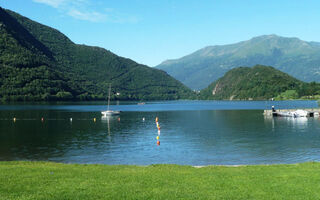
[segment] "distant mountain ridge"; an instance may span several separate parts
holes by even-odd
[[[276,35],[265,35],[263,36],[255,37],[249,40],[229,45],[223,45],[209,46],[199,50],[191,54],[178,59],[165,61],[156,67],[165,71],[191,88],[196,89],[201,89],[206,87],[213,81],[221,77],[230,69],[241,66],[253,66],[257,64],[272,66],[301,80],[309,82],[312,81],[320,81],[320,43],[316,42],[306,42],[296,38],[281,37]]]
[[[56,29],[40,24],[9,10],[0,8],[0,99],[13,101],[22,100],[28,101],[39,100],[63,100],[74,99],[81,100],[106,99],[108,86],[112,83],[112,98],[123,100],[150,100],[155,99],[159,100],[187,98],[194,95],[191,90],[173,78],[163,71],[139,64],[129,59],[118,56],[109,51],[102,48],[76,44]]]

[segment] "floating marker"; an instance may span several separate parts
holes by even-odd
[[[44,120],[43,116],[41,119],[42,123]]]
[[[143,116],[142,120],[145,121],[145,118]]]
[[[118,119],[118,122],[120,122],[120,116]]]
[[[14,116],[13,121],[16,122],[16,118]]]
[[[158,130],[158,136],[156,137],[157,141],[157,145],[159,146],[160,144],[159,138],[160,134],[160,126],[158,122],[158,118],[157,116],[155,120],[156,122],[156,126]]]
[[[72,122],[72,118],[70,118],[71,123]]]
[[[94,118],[93,121],[96,122],[96,118]]]

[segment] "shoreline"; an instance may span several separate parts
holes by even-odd
[[[169,166],[174,166],[191,167],[195,168],[216,167],[245,167],[250,166],[248,167],[255,166],[268,166],[289,165],[296,165],[308,163],[320,163],[320,161],[309,161],[294,163],[281,163],[261,164],[218,164],[198,165],[183,164],[169,163],[156,163],[143,165],[137,164],[113,164],[95,163],[91,163],[61,162],[54,161],[38,160],[10,160],[6,161],[4,160],[0,160],[0,164],[5,162],[12,163],[18,163],[20,162],[25,163],[51,163],[55,164],[72,165],[79,165],[79,166],[83,165],[88,166],[92,165],[111,166],[128,166],[141,167],[160,166],[164,165]]]

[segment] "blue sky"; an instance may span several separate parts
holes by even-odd
[[[149,66],[155,66],[165,60],[179,58],[206,46],[229,44],[249,39],[256,36],[268,34],[275,34],[287,37],[296,37],[308,41],[320,41],[320,0],[270,0],[266,1],[252,0],[151,0],[30,0],[0,0],[0,6],[17,12],[33,20],[57,29],[67,36],[75,43],[102,47],[111,51],[120,56],[126,57]]]

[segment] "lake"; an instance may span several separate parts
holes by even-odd
[[[111,109],[122,111],[121,115],[108,118],[101,118],[100,111],[107,109],[103,102],[77,102],[42,104],[28,104],[0,105],[0,160],[25,160],[48,161],[71,163],[131,164],[138,165],[145,165],[163,163],[189,165],[231,165],[254,164],[295,163],[310,161],[320,161],[320,118],[303,118],[267,117],[262,114],[264,109],[270,109],[273,104],[277,108],[313,108],[318,107],[317,101],[157,101],[155,102],[148,102],[144,105],[137,105],[138,102],[112,102]],[[156,138],[158,133],[155,121],[158,116],[161,129],[160,142],[158,147]]]

